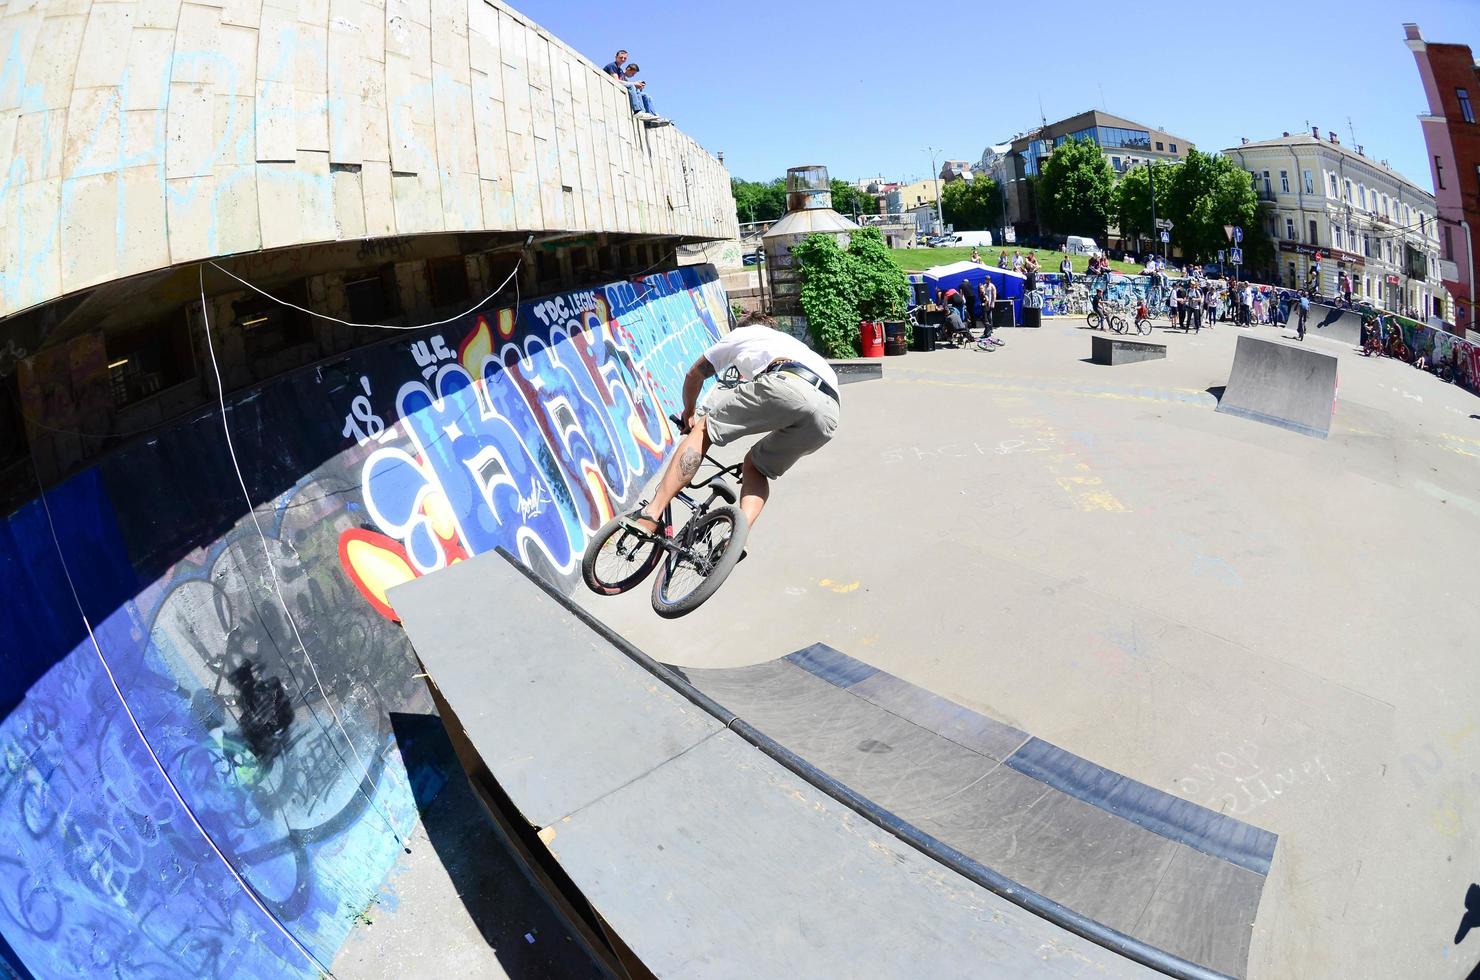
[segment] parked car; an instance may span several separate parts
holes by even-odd
[[[1100,248],[1093,238],[1072,235],[1066,237],[1064,250],[1068,253],[1073,254],[1091,255],[1101,252]]]
[[[764,264],[764,252],[751,252],[744,255],[742,260],[744,265],[748,266],[760,264]]]
[[[980,247],[981,248],[993,246],[993,237],[990,231],[961,231],[948,236],[949,244],[953,246]]]

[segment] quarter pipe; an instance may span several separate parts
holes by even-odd
[[[1328,436],[1334,412],[1337,393],[1337,358],[1288,344],[1240,335],[1228,383],[1219,401],[1217,411],[1280,426],[1303,434],[1324,438]]]

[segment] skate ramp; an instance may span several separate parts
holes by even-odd
[[[1337,394],[1337,359],[1332,356],[1289,344],[1256,338],[1246,334],[1239,337],[1228,383],[1219,400],[1217,411],[1263,422],[1321,438],[1328,436],[1334,413]]]
[[[1320,303],[1312,302],[1307,322],[1308,335],[1323,337],[1356,346],[1361,345],[1361,318],[1357,312]]]
[[[490,778],[609,933],[653,974],[669,976],[1142,976],[1152,967],[1174,976],[1213,977],[1221,973],[1167,952],[1025,887],[916,825],[843,780],[860,774],[828,756],[840,771],[831,773],[712,700],[681,675],[638,652],[517,564],[500,555],[484,555],[396,588],[390,596],[435,690],[472,779]],[[940,753],[940,765],[971,781],[993,752],[1053,768],[1021,733],[956,729],[942,716],[940,726],[968,744],[920,729],[919,751]],[[1160,872],[1174,883],[1152,899],[1209,914],[1202,890],[1175,869],[1169,850]],[[925,767],[921,792],[937,801],[936,818],[971,813],[974,796],[926,787],[937,767]],[[886,761],[899,734],[880,730],[863,754]],[[1102,839],[1078,864],[1108,856],[1125,841]],[[477,613],[496,595],[503,613],[494,625]],[[1103,861],[1096,881],[1106,885],[1123,869]],[[752,680],[741,672],[714,672],[704,681]],[[857,696],[807,673],[843,699]],[[998,781],[1022,779],[1018,769],[1003,769]],[[886,777],[903,786],[911,776],[898,771]],[[1123,910],[1122,922],[1141,916],[1139,908]],[[878,709],[880,722],[898,718]]]
[[[698,688],[834,778],[952,848],[1064,906],[1173,955],[1234,977],[1245,975],[1253,923],[1276,842],[1275,835],[1125,777],[818,643],[780,660],[737,669],[680,671]]]

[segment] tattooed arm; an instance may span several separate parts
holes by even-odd
[[[692,428],[699,395],[706,380],[715,375],[715,368],[702,354],[694,363],[685,376],[683,388],[683,408],[680,416],[684,422],[684,430],[687,431]]]

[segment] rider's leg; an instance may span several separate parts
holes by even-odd
[[[643,509],[644,529],[655,531],[664,510],[676,496],[693,478],[711,444],[707,431],[707,418],[701,415],[696,418],[693,428],[681,439],[655,492],[652,501]],[[651,528],[647,528],[647,522],[651,522]]]
[[[770,491],[769,480],[754,465],[748,452],[742,465],[740,501],[739,506],[747,518],[749,525],[753,527],[769,497]]]

